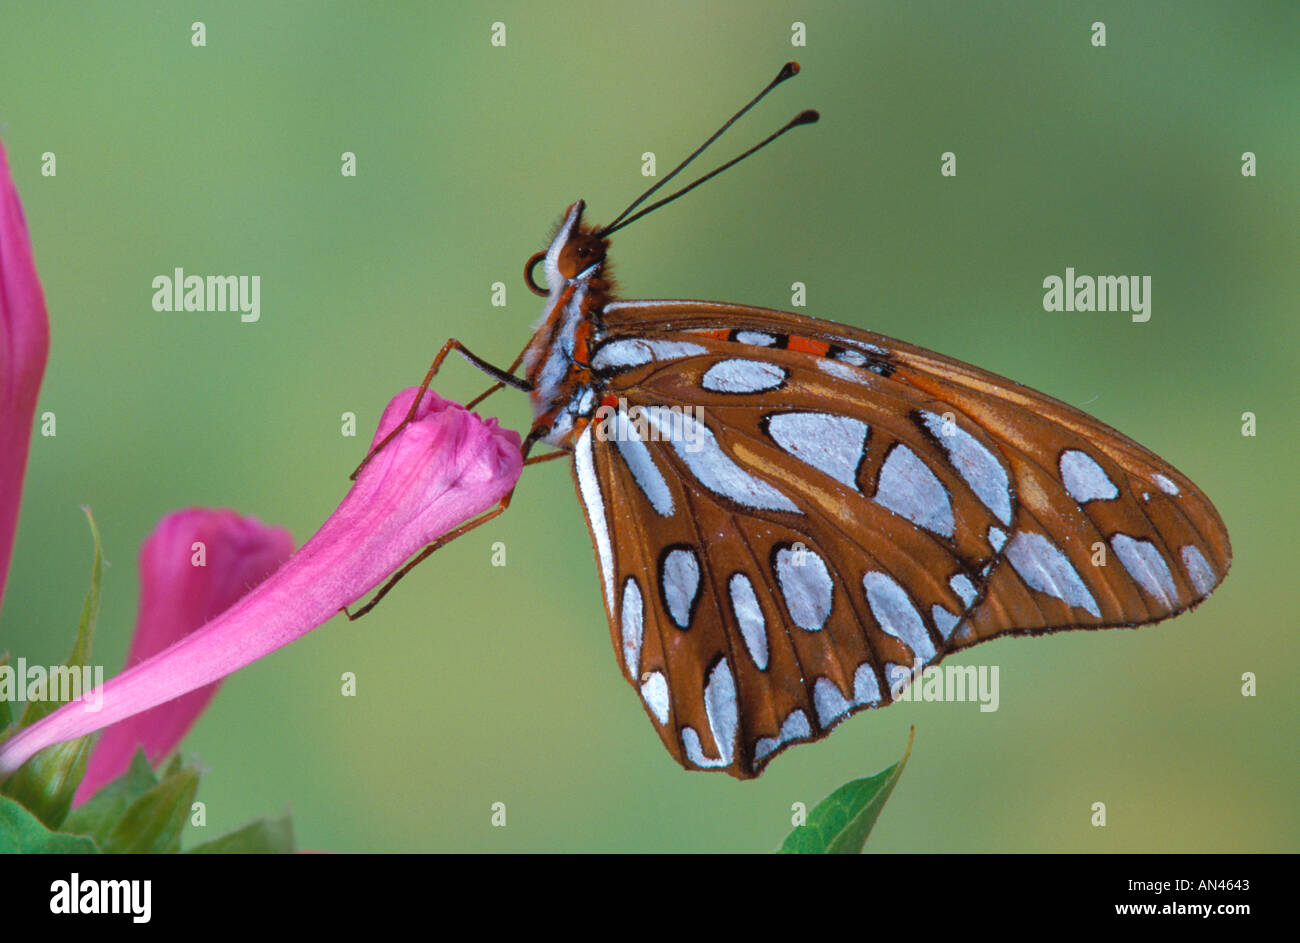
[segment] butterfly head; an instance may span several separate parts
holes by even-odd
[[[532,291],[543,296],[561,291],[574,282],[588,282],[599,276],[605,265],[608,242],[596,227],[584,225],[582,219],[585,203],[580,199],[569,207],[548,249],[533,256],[525,266],[525,280]],[[540,262],[543,266],[547,289],[537,286],[532,274]]]

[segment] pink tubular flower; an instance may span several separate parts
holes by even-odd
[[[49,348],[49,328],[42,290],[36,272],[22,206],[12,180],[4,148],[0,144],[0,599],[2,599],[15,533],[33,416]]]
[[[423,398],[415,419],[373,458],[332,516],[281,568],[219,616],[160,653],[130,667],[103,685],[101,710],[88,712],[81,701],[70,702],[0,745],[0,776],[8,775],[43,747],[84,735],[200,688],[291,642],[374,589],[416,552],[459,524],[492,507],[512,489],[522,470],[519,435],[429,392]],[[405,417],[416,392],[410,388],[389,402],[374,441],[379,441]]]
[[[139,564],[141,590],[136,626],[125,666],[137,665],[198,629],[224,611],[276,570],[293,553],[294,541],[288,531],[230,511],[195,508],[174,512],[162,519],[140,549]],[[95,745],[73,803],[79,806],[101,787],[125,772],[138,746],[143,746],[150,762],[155,766],[180,742],[216,692],[219,682],[213,682],[106,728]]]

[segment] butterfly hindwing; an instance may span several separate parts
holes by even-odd
[[[606,594],[615,646],[669,749],[686,766],[724,765],[736,776],[753,776],[782,746],[820,737],[852,711],[888,702],[890,687],[942,652],[944,629],[952,630],[995,551],[984,536],[966,540],[964,534],[986,534],[992,513],[974,500],[933,520],[921,515],[921,497],[909,490],[909,480],[927,475],[922,492],[962,493],[965,483],[942,463],[939,445],[919,437],[909,414],[927,403],[903,387],[894,399],[880,392],[875,413],[856,400],[835,417],[822,411],[833,384],[806,363],[789,364],[791,383],[766,397],[705,390],[704,375],[727,362],[725,347],[707,340],[713,352],[621,371],[611,414],[588,429],[577,445],[575,468],[596,546],[608,548]],[[790,453],[802,444],[821,450],[795,464]],[[867,487],[883,474],[889,488]],[[639,655],[629,659],[629,637]],[[928,475],[927,463],[946,477]]]
[[[1071,407],[975,368],[874,334],[781,312],[695,302],[617,302],[604,308],[605,339],[592,358],[606,388],[606,407],[576,444],[575,474],[600,561],[614,645],[669,751],[686,767],[718,767],[746,779],[789,744],[818,738],[854,711],[890,702],[890,689],[948,652],[1006,633],[1136,624],[1170,616],[1202,599],[1222,577],[1230,559],[1226,535],[1208,500],[1185,478],[1140,446]]]

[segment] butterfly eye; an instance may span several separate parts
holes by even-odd
[[[605,256],[605,247],[602,241],[588,234],[580,234],[567,243],[561,251],[558,260],[559,271],[566,278],[575,278],[586,269],[603,260]]]

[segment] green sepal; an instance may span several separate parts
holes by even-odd
[[[20,853],[37,854],[41,853],[84,854],[98,853],[99,849],[89,837],[50,830],[34,815],[13,799],[0,796],[0,853],[9,854]]]
[[[190,814],[199,783],[199,775],[196,769],[183,768],[166,776],[157,784],[133,801],[113,826],[103,843],[103,850],[108,853],[174,853],[180,851],[180,836]]]
[[[84,775],[95,734],[90,734],[77,739],[56,744],[39,751],[3,782],[0,786],[0,793],[16,800],[50,829],[58,829],[69,813],[76,790]]]
[[[9,701],[0,699],[0,744],[12,733],[6,729],[13,723],[13,717]],[[9,654],[6,652],[0,655],[0,669],[3,669],[9,663]]]
[[[102,583],[102,544],[100,534],[89,507],[83,506],[92,535],[93,543],[93,555],[90,585],[82,609],[76,639],[71,653],[64,666],[79,669],[88,665],[100,607]],[[42,698],[28,700],[21,717],[20,727],[25,728],[57,709],[64,701],[47,696]],[[53,688],[53,683],[47,682],[47,688]],[[47,695],[54,693],[47,690]]]
[[[85,803],[70,812],[62,824],[64,830],[72,833],[89,835],[101,846],[105,845],[112,830],[128,808],[151,789],[158,785],[159,780],[152,769],[142,748],[138,748],[126,773],[102,787]]]
[[[805,824],[792,830],[777,853],[808,854],[860,854],[885,803],[899,779],[910,755],[914,733],[912,728],[905,753],[897,763],[877,775],[851,781],[838,788],[814,808]]]
[[[206,843],[187,849],[187,853],[196,854],[292,853],[297,850],[290,817],[287,813],[279,819],[258,819]]]
[[[13,798],[49,828],[58,828],[68,814],[77,788],[84,775],[94,735],[50,746],[34,755],[0,785],[0,793]],[[89,508],[83,507],[92,535],[93,549],[90,585],[83,605],[73,648],[63,667],[78,670],[88,666],[99,612],[102,585],[103,559],[101,537]],[[51,676],[41,698],[28,698],[17,727],[6,733],[10,735],[50,714],[67,700],[56,697],[57,688]],[[0,730],[12,722],[12,710],[6,702],[0,715]]]

